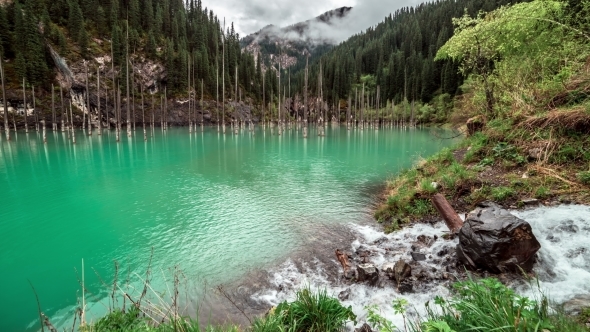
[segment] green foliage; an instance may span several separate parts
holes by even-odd
[[[505,142],[501,142],[492,148],[494,158],[499,159],[503,159],[512,161],[519,165],[525,164],[526,160],[520,153],[519,155],[517,148],[514,146]]]
[[[514,189],[510,187],[502,186],[498,186],[500,187],[493,187],[491,190],[491,194],[494,200],[499,201],[504,201],[509,198],[512,197],[515,193]]]
[[[424,331],[427,326],[438,326],[442,328],[434,331],[531,331],[540,331],[544,329],[552,331],[583,331],[583,329],[561,314],[551,315],[549,309],[548,300],[543,296],[537,301],[518,295],[512,290],[503,285],[497,279],[489,278],[476,281],[471,280],[454,284],[455,295],[450,299],[446,300],[439,297],[435,298],[434,302],[438,309],[431,308],[429,303],[426,304],[427,314],[425,321],[422,325]],[[443,321],[447,325],[442,325]]]
[[[147,321],[140,316],[140,311],[137,307],[133,306],[126,312],[116,308],[112,313],[100,318],[95,324],[81,328],[81,332],[90,332],[94,331],[98,332],[105,331],[134,331],[146,327]]]
[[[549,197],[551,192],[550,189],[544,186],[541,186],[537,188],[534,194],[535,196],[535,198],[542,199]]]
[[[337,299],[328,296],[326,290],[321,290],[317,292],[312,292],[308,287],[298,291],[296,295],[296,300],[290,303],[284,302],[278,305],[275,311],[274,315],[282,318],[282,323],[289,331],[298,332],[330,332],[341,331],[347,321],[354,321],[356,324],[356,316],[352,311],[351,307],[343,307]]]
[[[585,171],[577,174],[577,176],[580,182],[581,182],[584,184],[590,185],[590,171]]]

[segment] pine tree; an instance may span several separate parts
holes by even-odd
[[[5,58],[10,50],[10,33],[8,20],[6,10],[4,6],[0,6],[0,56]]]
[[[153,7],[152,0],[144,0],[143,3],[143,8],[141,20],[142,22],[143,30],[152,33],[152,29],[154,28],[154,12]]]
[[[149,58],[156,59],[157,55],[157,46],[155,38],[153,33],[150,29],[147,39],[146,52]]]
[[[128,12],[129,22],[130,27],[136,29],[140,27],[141,27],[140,22],[140,12],[138,0],[129,0],[129,8]]]
[[[68,30],[72,39],[78,41],[80,33],[84,25],[84,20],[81,8],[76,0],[69,2],[69,7]]]
[[[82,28],[79,34],[78,45],[79,43],[81,55],[84,59],[88,57],[89,37],[87,32],[85,28]]]

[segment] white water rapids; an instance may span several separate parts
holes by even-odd
[[[554,303],[562,303],[579,294],[590,294],[590,206],[574,205],[563,205],[554,207],[539,207],[522,211],[511,211],[514,215],[527,221],[531,224],[534,233],[541,245],[534,271],[538,277],[541,289]],[[398,328],[403,328],[403,316],[395,315],[391,304],[394,299],[403,298],[409,302],[409,315],[411,319],[424,312],[424,303],[439,295],[449,295],[448,280],[435,280],[415,289],[413,293],[400,294],[392,287],[375,287],[359,283],[350,285],[340,281],[332,283],[325,271],[326,265],[318,260],[310,262],[300,269],[293,261],[289,260],[270,272],[270,283],[275,287],[255,293],[253,299],[274,306],[281,302],[294,300],[296,290],[306,287],[313,289],[326,289],[329,294],[336,297],[339,293],[348,289],[351,297],[341,302],[346,306],[351,305],[359,323],[366,321],[366,306],[376,304],[380,309],[382,315],[393,321]],[[445,272],[438,253],[453,249],[459,240],[442,240],[442,235],[449,232],[443,222],[432,225],[426,224],[416,224],[391,234],[385,234],[371,226],[349,225],[358,236],[349,248],[342,248],[348,251],[355,251],[361,246],[373,252],[370,260],[379,270],[385,262],[395,262],[401,258],[411,262],[412,245],[419,235],[437,236],[438,240],[431,246],[426,261],[421,262],[422,267],[439,276]],[[538,292],[537,287],[519,286],[518,292],[535,297]],[[334,257],[332,264],[340,266]]]

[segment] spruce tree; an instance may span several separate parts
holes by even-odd
[[[5,59],[10,49],[10,33],[8,20],[6,11],[5,6],[0,6],[0,54]]]
[[[80,33],[82,29],[84,24],[84,20],[81,8],[76,0],[72,0],[74,1],[70,1],[69,6],[68,31],[69,29],[70,36],[73,40],[78,41],[79,39]]]
[[[79,34],[78,45],[79,43],[81,55],[84,59],[88,57],[89,37],[87,32],[85,28],[82,28]]]

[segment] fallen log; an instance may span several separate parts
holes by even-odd
[[[431,200],[433,204],[439,213],[443,218],[447,226],[452,233],[455,234],[463,227],[463,222],[457,213],[443,195],[438,193],[432,196]]]

